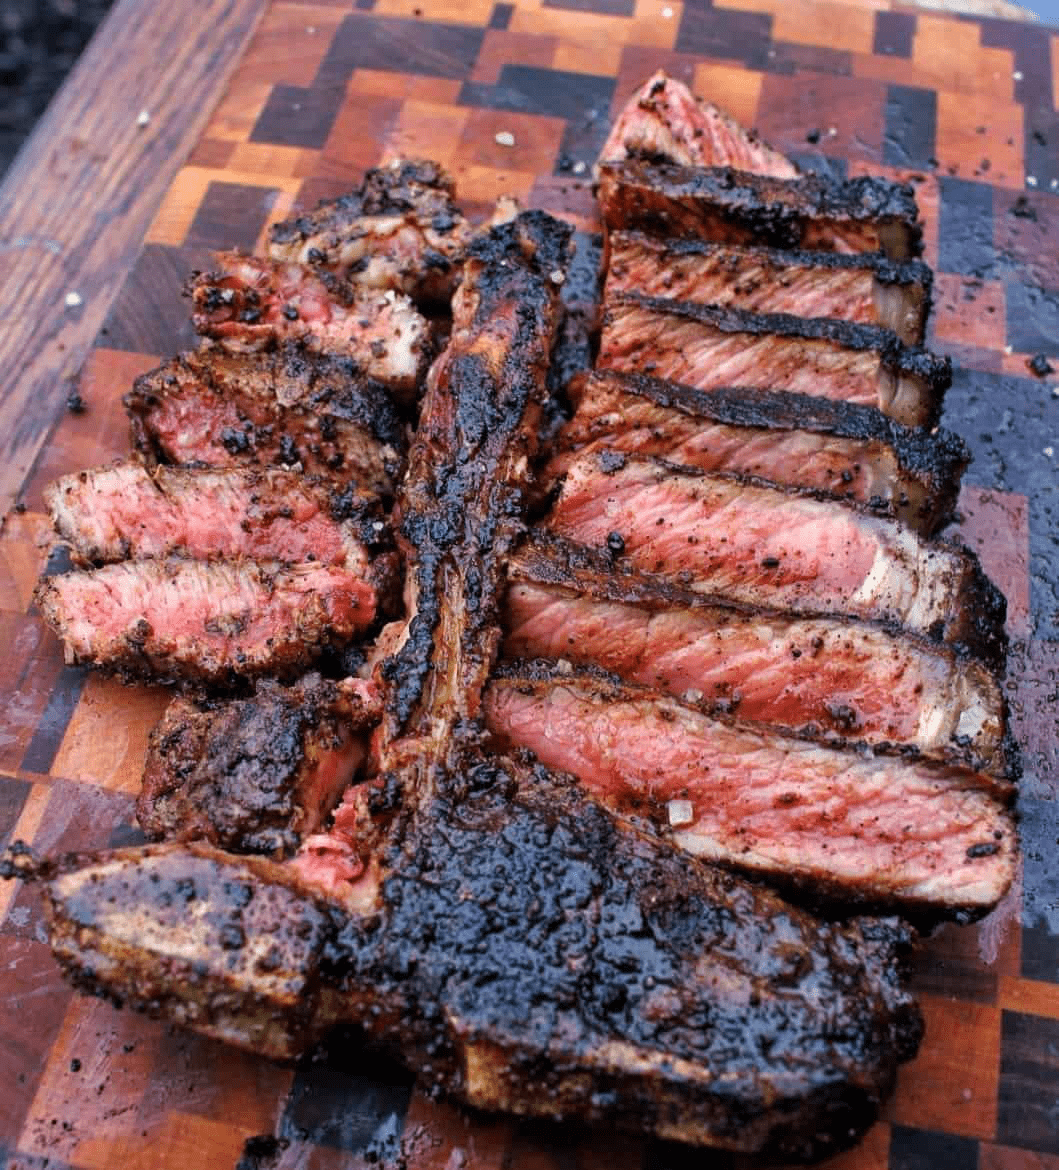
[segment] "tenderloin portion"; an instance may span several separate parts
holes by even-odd
[[[302,265],[276,261],[229,252],[216,254],[217,270],[196,276],[189,286],[195,330],[236,354],[274,348],[295,340],[311,350],[352,359],[359,373],[378,380],[399,392],[413,392],[432,354],[429,327],[407,297],[390,291],[360,290],[326,272],[317,272]]]
[[[294,466],[341,484],[351,483],[384,496],[392,496],[406,443],[404,429],[388,391],[380,384],[362,376],[353,358],[317,354],[291,342],[274,351],[232,355],[221,346],[209,346],[183,355],[138,378],[123,402],[130,417],[134,445],[151,460],[176,464]]]
[[[152,838],[173,840],[203,840],[228,850],[284,857],[294,851],[304,836],[316,831],[346,789],[366,755],[365,732],[381,713],[381,698],[370,683],[352,678],[336,684],[311,673],[287,688],[270,679],[259,680],[253,697],[213,703],[177,697],[151,733],[141,793],[137,801],[137,820]]]
[[[933,279],[931,268],[919,261],[895,263],[878,254],[843,254],[715,244],[693,239],[668,240],[633,231],[613,231],[608,235],[609,263],[606,282],[606,297],[627,293],[736,308],[763,314],[783,313],[806,318],[834,318],[891,329],[905,344],[922,344]]]
[[[845,253],[883,251],[891,260],[905,260],[918,255],[922,240],[914,194],[910,186],[868,176],[838,183],[818,176],[784,179],[752,174],[725,167],[696,167],[628,160],[600,164],[598,196],[605,225],[611,230],[635,229],[670,238],[691,237],[714,242]]]
[[[619,161],[630,157],[695,166],[729,166],[735,169],[783,178],[795,178],[800,173],[796,165],[711,103],[699,99],[683,84],[659,70],[635,92],[617,116],[599,156],[601,161]]]
[[[313,563],[279,567],[244,561],[191,561],[176,559],[122,562],[98,569],[42,578],[34,597],[46,621],[63,642],[67,663],[87,663],[134,677],[227,684],[240,679],[269,673],[288,678],[306,669],[327,647],[345,644],[373,624],[379,601],[377,586],[349,568]]]
[[[963,441],[949,432],[905,428],[872,408],[783,391],[719,388],[706,392],[641,374],[596,370],[567,387],[577,409],[558,435],[559,450],[542,473],[545,484],[554,483],[579,455],[610,451],[662,457],[670,462],[709,471],[732,472],[786,486],[824,491],[899,519],[926,536],[952,520],[961,477],[970,455]]]
[[[708,391],[720,387],[745,387],[788,391],[874,407],[906,426],[931,426],[938,422],[944,393],[951,381],[951,361],[903,345],[889,330],[824,319],[804,319],[782,314],[762,314],[626,294],[608,301],[604,315],[598,365],[603,368],[646,373]]]
[[[1005,645],[1003,627],[1006,608],[1002,595],[984,576],[974,555],[962,545],[924,542],[902,526],[835,502],[721,475],[696,474],[653,461],[606,454],[582,457],[570,467],[546,528],[590,547],[610,549],[637,570],[679,578],[692,590],[746,604],[809,614],[838,614],[896,623],[912,631],[963,646],[992,663],[1002,661]]]
[[[194,559],[225,557],[291,563],[316,560],[326,565],[339,565],[367,577],[372,559],[366,543],[384,531],[376,498],[369,495],[340,499],[324,484],[291,471],[159,467],[152,473],[136,462],[118,462],[107,467],[76,473],[54,482],[43,493],[57,531],[83,562],[108,562],[126,559],[161,558],[177,553]],[[343,510],[357,519],[340,519]]]
[[[646,817],[673,842],[690,853],[766,877],[782,886],[803,886],[820,899],[897,906],[929,916],[966,918],[988,912],[1003,896],[1014,878],[1018,837],[1005,802],[1011,793],[980,774],[898,757],[868,756],[798,739],[772,729],[721,720],[653,692],[615,684],[597,676],[565,676],[515,665],[501,671],[485,694],[487,722],[503,748],[529,747],[546,767],[575,774],[589,793],[614,808]]]
[[[595,665],[622,678],[717,711],[737,714],[740,719],[798,729],[817,738],[908,746],[929,757],[1003,777],[1018,770],[1006,728],[1006,706],[998,682],[981,663],[953,651],[951,647],[850,619],[804,618],[770,609],[737,607],[660,580],[616,568],[610,557],[560,541],[537,540],[524,546],[513,559],[504,609],[505,654],[513,658],[548,658],[585,666]]]
[[[334,201],[321,203],[313,213],[297,215],[270,228],[269,255],[276,260],[305,264],[335,272],[361,287],[395,290],[427,304],[445,304],[453,293],[472,228],[453,201],[454,182],[437,163],[421,160],[397,159],[385,166],[368,170],[360,187]]]

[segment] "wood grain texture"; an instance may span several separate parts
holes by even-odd
[[[70,391],[66,381],[76,374],[130,268],[163,195],[197,139],[264,10],[266,0],[119,0],[11,169],[0,191],[0,323],[0,510],[7,510]],[[75,294],[80,303],[67,304],[67,294]]]

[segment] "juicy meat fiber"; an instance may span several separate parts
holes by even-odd
[[[689,853],[806,889],[818,898],[899,906],[931,916],[981,915],[999,902],[1013,880],[1018,843],[1012,818],[988,777],[899,757],[869,756],[787,736],[776,730],[716,719],[664,696],[592,677],[535,676],[533,671],[515,664],[491,683],[485,702],[487,721],[503,748],[529,747],[547,768],[573,773],[593,796],[615,809],[643,814]]]
[[[824,319],[804,319],[782,314],[762,314],[624,294],[606,302],[599,356],[599,367],[650,374],[706,391],[719,387],[745,387],[788,391],[875,407],[905,426],[932,426],[937,424],[944,393],[951,381],[951,361],[905,346],[889,330]]]
[[[690,237],[714,242],[845,253],[883,251],[891,260],[906,260],[918,254],[922,236],[912,187],[872,177],[839,182],[816,176],[782,179],[736,171],[729,167],[693,167],[629,160],[600,165],[598,196],[605,225],[609,230],[636,229],[669,238]]]
[[[906,745],[927,756],[1001,776],[1016,768],[1006,734],[1006,707],[998,682],[982,664],[952,651],[950,647],[850,619],[804,618],[765,608],[743,609],[615,567],[610,557],[561,542],[537,540],[515,554],[504,610],[505,654],[515,658],[549,658],[586,666],[595,665],[622,678],[751,721],[801,729],[816,736],[881,745]]]
[[[633,95],[614,120],[610,134],[600,153],[600,161],[618,161],[630,157],[697,166],[725,166],[780,178],[795,178],[800,173],[795,164],[765,143],[755,134],[747,131],[717,107],[694,96],[687,86],[659,70]]]
[[[453,293],[472,228],[453,201],[454,183],[438,164],[429,161],[397,159],[382,167],[369,169],[360,188],[333,201],[323,203],[311,214],[300,214],[270,228],[269,254],[274,260],[298,262],[336,272],[357,285],[377,289],[394,289],[426,304],[446,303]]]
[[[607,268],[606,297],[628,293],[737,308],[758,313],[785,313],[807,318],[834,318],[892,329],[904,343],[918,345],[923,341],[933,279],[930,268],[918,260],[896,264],[876,254],[847,255],[713,244],[699,240],[665,240],[638,232],[611,231],[608,236],[609,263]]]
[[[680,471],[658,462],[605,454],[582,457],[571,466],[546,526],[550,531],[595,548],[615,548],[638,570],[685,579],[689,588],[735,601],[806,614],[840,614],[901,624],[913,632],[964,645],[993,663],[1003,656],[1005,606],[1001,594],[987,582],[971,552],[961,546],[924,542],[902,526],[838,503],[725,476]]]
[[[71,545],[82,562],[107,562],[127,559],[162,558],[175,552],[197,560],[221,557],[292,563],[311,561],[342,566],[367,578],[372,558],[360,536],[380,513],[372,496],[360,498],[360,524],[336,519],[337,503],[328,486],[286,470],[156,468],[152,473],[136,462],[119,462],[106,467],[67,475],[45,489],[45,498],[58,534]]]
[[[883,515],[894,516],[922,534],[930,535],[953,518],[960,478],[970,456],[964,443],[950,432],[906,428],[869,407],[781,391],[719,388],[706,392],[641,374],[597,371],[574,380],[567,389],[577,409],[557,437],[557,451],[541,476],[547,485],[562,475],[579,454],[608,451],[662,457],[670,462],[709,471],[732,472],[786,486],[813,489],[866,505]]]
[[[346,568],[315,563],[286,566],[224,561],[201,562],[174,559],[126,562],[42,579],[34,595],[45,619],[63,642],[67,663],[89,663],[136,677],[221,683],[267,674],[289,677],[307,668],[328,646],[341,645],[367,630],[375,619],[378,602],[377,587]]]
[[[362,376],[354,359],[317,354],[291,342],[274,351],[232,355],[220,346],[208,346],[185,354],[138,378],[123,400],[130,417],[134,445],[151,460],[175,464],[199,463],[212,466],[300,466],[304,471],[342,484],[351,483],[386,497],[393,494],[406,441],[402,424],[387,388]]]
[[[371,683],[351,678],[336,684],[311,673],[287,688],[270,679],[259,680],[253,697],[210,703],[179,697],[170,704],[150,738],[141,793],[137,801],[137,820],[154,839],[203,840],[228,850],[284,857],[320,826],[354,776],[366,753],[365,731],[381,714],[381,698]]]
[[[429,361],[431,346],[429,326],[407,297],[391,291],[358,290],[326,272],[316,272],[304,266],[230,252],[216,254],[217,271],[196,276],[190,285],[195,329],[236,354],[271,348],[296,340],[309,349],[353,359],[360,374],[383,382],[398,392],[413,392]]]

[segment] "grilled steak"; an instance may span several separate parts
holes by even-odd
[[[940,414],[943,396],[951,381],[951,361],[904,345],[889,330],[826,319],[804,319],[782,314],[759,314],[623,293],[606,303],[599,356],[599,367],[654,374],[703,390],[732,386],[784,390],[875,407],[906,426],[935,426]]]
[[[304,471],[386,496],[393,493],[405,444],[404,430],[387,389],[359,375],[353,359],[315,354],[293,343],[271,352],[233,355],[214,345],[183,355],[138,378],[123,400],[130,417],[134,444],[152,460],[176,464],[301,466]]]
[[[894,261],[906,260],[920,253],[921,231],[912,188],[870,176],[839,182],[816,176],[782,179],[736,171],[729,167],[689,167],[629,160],[600,164],[598,196],[604,221],[609,230],[637,229],[668,237],[691,237],[717,242],[845,253],[882,251]]]
[[[581,457],[568,471],[560,495],[546,523],[549,530],[590,547],[611,549],[638,570],[685,579],[689,588],[744,604],[788,609],[797,614],[840,614],[898,623],[912,631],[964,646],[993,664],[1003,660],[1005,603],[999,591],[985,578],[972,552],[957,544],[924,542],[904,527],[840,503],[729,476],[679,470],[658,461],[606,453]]]
[[[238,679],[266,674],[289,678],[305,670],[327,647],[344,644],[372,626],[383,588],[346,567],[310,563],[282,566],[243,561],[192,561],[175,559],[126,562],[42,579],[34,595],[46,621],[63,642],[67,663],[88,663],[122,673],[126,677],[145,677],[158,681],[180,680],[227,684]],[[373,566],[372,577],[382,574],[383,566]]]
[[[622,678],[743,719],[799,729],[818,738],[911,746],[924,755],[1002,777],[1017,769],[1015,754],[1006,736],[1006,704],[997,681],[981,663],[955,653],[950,647],[849,619],[799,617],[778,610],[736,607],[665,581],[617,568],[612,557],[562,541],[537,538],[514,554],[504,609],[505,653],[512,658],[549,658],[586,666],[595,665]]]
[[[337,684],[310,673],[289,688],[268,679],[260,680],[252,697],[221,702],[198,702],[182,696],[174,699],[151,734],[141,793],[137,801],[137,819],[150,837],[173,840],[205,840],[224,849],[283,857],[293,852],[304,837],[316,831],[342,795],[366,755],[365,731],[381,714],[380,698],[371,683],[349,678]]]
[[[273,261],[232,252],[216,254],[217,271],[196,275],[189,288],[194,307],[193,320],[196,330],[236,354],[271,349],[294,340],[311,350],[352,359],[358,372],[407,394],[414,390],[429,360],[431,345],[429,326],[407,297],[395,292],[359,289],[327,272],[317,271],[298,264]]]
[[[445,1090],[478,1107],[617,1124],[688,1141],[789,1156],[818,1156],[846,1145],[869,1125],[901,1059],[912,1053],[920,1035],[916,1010],[900,985],[896,958],[907,936],[894,922],[859,919],[845,926],[822,924],[763,891],[683,857],[587,800],[574,784],[518,760],[484,756],[477,710],[498,637],[494,617],[506,553],[515,538],[558,311],[550,274],[564,271],[566,228],[533,213],[473,244],[455,309],[453,341],[432,374],[401,503],[415,608],[405,647],[416,644],[429,667],[396,676],[380,743],[380,777],[366,806],[379,825],[363,875],[344,903],[314,895],[305,878],[261,859],[236,860],[202,847],[159,847],[45,867],[53,949],[76,983],[141,1004],[210,1033],[276,1055],[293,1056],[336,1020],[358,1021],[371,1039],[399,1048],[430,1090]],[[27,858],[14,857],[7,871],[28,872]]]
[[[783,485],[825,491],[895,517],[927,536],[952,520],[962,473],[970,458],[965,444],[950,432],[906,428],[869,407],[781,391],[720,388],[705,392],[640,374],[598,371],[572,382],[568,390],[577,407],[574,415],[557,436],[558,450],[541,476],[547,485],[562,475],[578,455],[608,450],[663,457],[668,461],[708,471],[733,472]]]
[[[715,106],[694,96],[688,87],[659,70],[632,96],[613,122],[610,134],[599,156],[601,161],[619,161],[629,157],[697,166],[729,166],[735,169],[783,178],[796,178],[800,171],[792,162]]]
[[[385,529],[376,498],[368,494],[336,497],[327,485],[288,470],[176,468],[160,467],[149,473],[141,464],[129,461],[66,476],[45,488],[45,498],[56,529],[83,563],[164,557],[176,553],[195,559],[222,557],[293,563],[309,561],[342,566],[367,578],[372,558],[366,544]],[[354,519],[339,519],[341,505]]]
[[[696,303],[729,306],[758,313],[783,313],[808,318],[832,318],[888,328],[907,344],[922,344],[933,279],[930,268],[918,260],[895,263],[878,254],[843,254],[714,244],[694,239],[665,240],[639,232],[613,231],[608,236],[609,259],[605,295],[634,293]]]
[[[546,767],[577,775],[589,793],[617,810],[644,816],[690,853],[763,876],[782,885],[805,886],[814,898],[899,906],[926,916],[978,916],[995,906],[1010,886],[1016,868],[1017,840],[1012,816],[1005,805],[1011,794],[985,775],[902,757],[861,753],[784,735],[780,730],[717,718],[647,689],[618,684],[596,674],[558,674],[546,668],[514,664],[492,681],[485,702],[486,719],[503,748],[528,747]]]
[[[300,214],[270,228],[269,255],[276,260],[297,262],[334,271],[356,284],[377,289],[393,289],[427,304],[446,304],[453,291],[472,229],[453,201],[454,183],[436,162],[398,159],[382,167],[369,169],[359,189],[330,202],[322,203],[312,214]]]

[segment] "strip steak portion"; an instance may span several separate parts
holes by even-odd
[[[620,685],[592,675],[564,676],[515,664],[493,679],[485,701],[486,719],[503,748],[529,747],[546,767],[575,774],[591,794],[616,809],[645,816],[686,851],[787,885],[802,886],[821,899],[891,905],[932,917],[977,917],[996,905],[1012,883],[1017,859],[1017,834],[1005,801],[1011,795],[988,778],[969,771],[881,755],[869,756],[784,735],[778,730],[718,719],[645,689]]]
[[[734,170],[729,167],[696,167],[628,160],[600,164],[598,197],[604,222],[609,231],[635,229],[666,238],[688,237],[723,243],[844,253],[883,252],[892,260],[903,261],[920,254],[921,232],[913,188],[874,177],[861,177],[839,183],[816,175],[786,180]]]
[[[579,455],[607,451],[661,457],[670,462],[707,471],[732,472],[786,486],[823,491],[899,519],[923,535],[931,535],[953,518],[961,475],[970,458],[964,442],[950,432],[906,428],[869,407],[781,391],[720,388],[705,392],[638,373],[596,371],[574,380],[567,389],[577,408],[557,437],[558,450],[541,475],[546,485],[555,482]]]
[[[1017,756],[1006,734],[1006,704],[996,679],[981,663],[954,652],[951,647],[850,619],[804,618],[773,610],[740,608],[616,566],[609,556],[560,541],[535,539],[514,556],[504,608],[505,654],[512,658],[550,658],[582,666],[597,666],[624,679],[744,720],[802,730],[817,738],[910,746],[925,756],[1003,777],[1017,771]]]
[[[220,466],[301,466],[305,472],[386,496],[393,494],[406,444],[404,429],[389,392],[380,384],[362,376],[354,359],[314,353],[290,342],[276,350],[234,355],[217,345],[184,354],[137,378],[133,389],[122,399],[130,418],[134,445],[149,459],[163,463]]]
[[[895,263],[878,254],[845,254],[725,245],[692,239],[668,240],[633,231],[611,231],[608,236],[609,260],[606,282],[606,298],[625,293],[736,308],[763,314],[783,313],[808,318],[834,318],[891,329],[906,345],[922,344],[934,277],[930,268],[918,260]]]
[[[546,529],[593,548],[611,549],[637,570],[679,578],[693,591],[720,596],[740,604],[788,610],[802,615],[839,614],[899,624],[916,633],[963,646],[992,664],[1003,661],[1005,601],[984,575],[973,553],[958,544],[924,542],[902,526],[836,502],[726,476],[681,471],[660,462],[606,453],[582,457],[570,467]]]
[[[720,387],[744,387],[788,391],[873,407],[906,426],[935,426],[939,418],[944,393],[951,382],[951,361],[903,345],[890,330],[825,319],[805,319],[782,314],[762,314],[626,294],[606,302],[598,363],[601,368],[647,373],[706,391]]]

